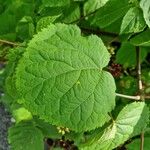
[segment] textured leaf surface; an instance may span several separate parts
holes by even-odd
[[[140,33],[136,36],[132,38],[131,37],[130,43],[136,46],[150,46],[150,35],[149,37],[150,33],[150,30],[149,29],[145,31],[141,33]]]
[[[146,24],[143,17],[142,11],[138,8],[134,7],[135,8],[130,8],[124,17],[122,23],[120,32],[121,34],[126,33],[134,33],[139,32],[143,30],[145,28]]]
[[[140,7],[142,8],[144,16],[144,18],[146,22],[150,29],[150,1],[148,0],[141,0],[140,3]]]
[[[105,129],[103,134],[99,138],[97,142],[92,145],[87,146],[89,147],[83,148],[83,150],[111,150],[116,147],[122,144],[132,136],[139,134],[146,126],[149,120],[149,110],[147,106],[146,106],[144,102],[136,102],[129,104],[121,110],[117,118],[110,126]]]
[[[41,29],[45,28],[52,23],[55,22],[56,19],[62,15],[57,15],[55,16],[50,16],[42,17],[37,23],[37,24],[36,28],[37,32],[43,30]]]
[[[44,150],[44,147],[43,136],[40,130],[35,127],[30,123],[26,123],[28,122],[24,123],[20,123],[14,126],[9,129],[9,142],[11,146],[11,150]]]
[[[115,0],[111,0],[109,1],[102,7],[97,11],[92,23],[93,24],[98,26],[102,28],[103,28],[111,24],[120,18],[123,17],[130,7],[129,3],[128,5],[128,0],[120,0],[122,1]]]
[[[58,126],[64,126],[77,131],[90,130],[102,125],[108,120],[108,112],[114,108],[115,102],[115,87],[114,80],[108,72],[102,71],[102,68],[106,66],[109,60],[109,54],[101,40],[101,39],[96,36],[82,37],[79,28],[73,25],[55,24],[57,25],[51,25],[35,36],[31,41],[17,69],[17,88],[25,102],[26,107],[33,113],[38,115],[48,122]]]

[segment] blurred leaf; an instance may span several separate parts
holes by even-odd
[[[31,120],[32,119],[32,115],[28,110],[23,107],[20,107],[20,108],[13,110],[13,116],[15,119],[17,123],[18,123],[25,120]]]
[[[140,3],[140,7],[142,8],[144,16],[144,18],[146,22],[150,29],[150,1],[148,0],[141,0]]]
[[[121,34],[126,33],[134,33],[142,31],[146,26],[143,16],[142,12],[139,8],[135,7],[134,8],[130,8],[124,17],[122,23],[120,31]]]
[[[87,15],[93,12],[99,8],[105,5],[109,0],[87,0],[84,5],[84,15]]]
[[[150,35],[149,37],[150,33],[150,29],[146,29],[148,30],[141,32],[143,33],[139,33],[139,34],[134,36],[134,37],[130,39],[130,43],[135,46],[150,46]]]
[[[122,43],[121,47],[120,48],[117,52],[116,57],[116,62],[123,65],[125,68],[129,67],[136,66],[136,53],[135,46],[134,46],[129,43]],[[141,48],[141,62],[144,60],[147,55],[148,51],[143,48]]]
[[[32,38],[34,33],[34,29],[35,31],[33,21],[31,17],[30,16],[26,16],[22,18],[18,23],[16,27],[17,38],[18,38],[23,41],[26,40],[28,40]]]
[[[22,122],[20,123],[19,123],[9,129],[9,133],[8,133],[9,135],[8,136],[10,145],[12,150],[44,150],[44,145],[43,138],[44,138],[40,130],[33,125],[32,123],[28,122]]]
[[[129,2],[128,4],[128,0],[120,0],[122,1],[115,0],[111,0],[107,2],[103,7],[99,8],[100,9],[96,12],[92,22],[92,25],[96,25],[101,28],[103,28],[111,24],[120,18],[122,18],[126,13],[130,7]]]

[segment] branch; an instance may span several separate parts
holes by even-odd
[[[136,100],[140,100],[141,98],[139,95],[135,96],[131,96],[122,94],[116,93],[116,96],[124,98]]]
[[[143,87],[141,77],[141,51],[138,45],[136,48],[136,52],[137,66],[137,70],[138,84],[138,90],[141,96],[142,96],[143,92]],[[144,133],[142,130],[140,137],[141,140],[140,145],[140,150],[144,150]],[[141,100],[144,101],[144,98],[141,97]]]
[[[116,39],[118,36],[118,34],[117,33],[109,32],[98,29],[99,30],[94,29],[84,28],[85,27],[80,27],[80,28],[83,32],[92,33],[98,35],[103,35],[113,37]]]
[[[20,44],[9,41],[0,39],[0,43],[1,43],[14,46],[20,46]]]
[[[81,16],[80,18],[69,23],[67,24],[70,24],[78,22],[84,19],[89,16],[93,15],[94,14],[99,10],[97,8],[96,10],[84,16]]]
[[[141,60],[140,55],[141,51],[139,47],[136,47],[136,52],[137,66],[137,70],[138,84],[138,89],[141,95],[143,91],[143,87],[141,77],[141,62],[140,58]]]

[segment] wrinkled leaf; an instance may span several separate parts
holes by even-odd
[[[55,24],[57,25],[51,25],[35,36],[31,41],[17,69],[17,88],[21,96],[21,99],[24,99],[25,105],[33,114],[37,114],[41,118],[54,125],[67,127],[73,130],[78,131],[91,130],[104,124],[108,119],[108,112],[114,108],[115,102],[115,87],[114,80],[108,72],[101,70],[108,64],[109,58],[109,54],[101,39],[94,35],[87,37],[82,37],[79,28],[73,25]]]

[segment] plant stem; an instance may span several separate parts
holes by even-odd
[[[122,94],[116,93],[116,96],[124,98],[136,100],[140,100],[141,99],[139,95],[135,96],[131,96]]]
[[[93,29],[82,27],[80,27],[81,30],[91,34],[92,33],[98,35],[103,35],[113,37],[118,40],[118,34],[113,32],[109,32],[98,29],[99,30]],[[113,38],[113,40],[112,43],[114,40]],[[110,41],[110,43],[111,43],[111,42]]]
[[[20,46],[20,44],[9,41],[0,39],[0,43],[3,43],[9,45],[16,46]]]
[[[141,59],[140,61],[141,58],[140,57],[141,51],[139,47],[136,47],[136,52],[137,66],[137,70],[138,84],[138,90],[140,93],[140,95],[142,91],[143,93],[143,89],[141,77]]]
[[[136,49],[136,53],[137,67],[137,72],[138,86],[138,91],[141,96],[143,93],[143,87],[141,77],[141,51],[139,47],[137,45]],[[140,146],[140,150],[144,150],[144,132],[142,132],[140,138],[141,139]],[[142,96],[141,100],[144,101],[144,99]]]
[[[96,10],[90,13],[85,15],[86,16],[81,16],[80,18],[69,23],[67,24],[71,24],[76,23],[84,19],[89,16],[93,15],[94,14],[99,10],[97,8]]]

